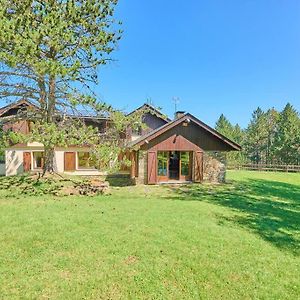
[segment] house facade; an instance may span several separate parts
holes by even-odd
[[[132,166],[128,169],[120,170],[120,173],[128,174],[134,182],[142,184],[151,184],[179,182],[195,182],[210,181],[221,182],[225,180],[226,163],[224,153],[228,151],[240,151],[240,146],[225,137],[189,113],[177,112],[176,117],[172,120],[150,105],[145,104],[129,114],[143,109],[147,112],[142,116],[146,127],[135,132],[129,127],[127,135],[127,147]],[[43,145],[38,143],[29,143],[13,145],[6,149],[5,153],[0,162],[0,175],[12,176],[26,172],[40,172],[43,167]],[[106,175],[89,163],[89,147],[70,147],[66,148],[56,147],[54,157],[54,172],[74,175]],[[30,123],[26,120],[15,121],[12,123],[4,121],[16,114],[22,109],[34,109],[28,101],[23,100],[0,109],[0,121],[3,125],[3,130],[20,131],[24,134],[30,130]],[[104,118],[95,120],[91,117],[86,117],[85,121],[104,130],[110,120]]]

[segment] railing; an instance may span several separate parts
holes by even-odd
[[[279,164],[281,165],[271,164],[242,164],[238,165],[233,164],[229,164],[227,167],[230,171],[230,169],[249,170],[266,171],[270,171],[289,172],[300,172],[300,165],[285,165]]]

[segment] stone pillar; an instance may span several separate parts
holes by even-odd
[[[220,152],[204,152],[203,157],[203,180],[206,182],[221,183],[225,182],[226,174],[226,157],[224,153]]]

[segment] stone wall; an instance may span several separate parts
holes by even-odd
[[[145,151],[139,150],[138,157],[138,161],[139,165],[138,166],[138,176],[136,179],[136,184],[147,184],[147,151]]]
[[[203,157],[203,180],[207,182],[220,183],[225,182],[226,172],[226,159],[224,153],[218,152],[204,152]]]

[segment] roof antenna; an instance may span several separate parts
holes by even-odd
[[[174,106],[175,112],[174,110],[175,115],[177,111],[177,105],[179,104],[180,100],[180,98],[178,97],[173,97],[172,100],[174,102]]]
[[[153,106],[153,102],[151,97],[147,97],[146,102],[147,104]]]

